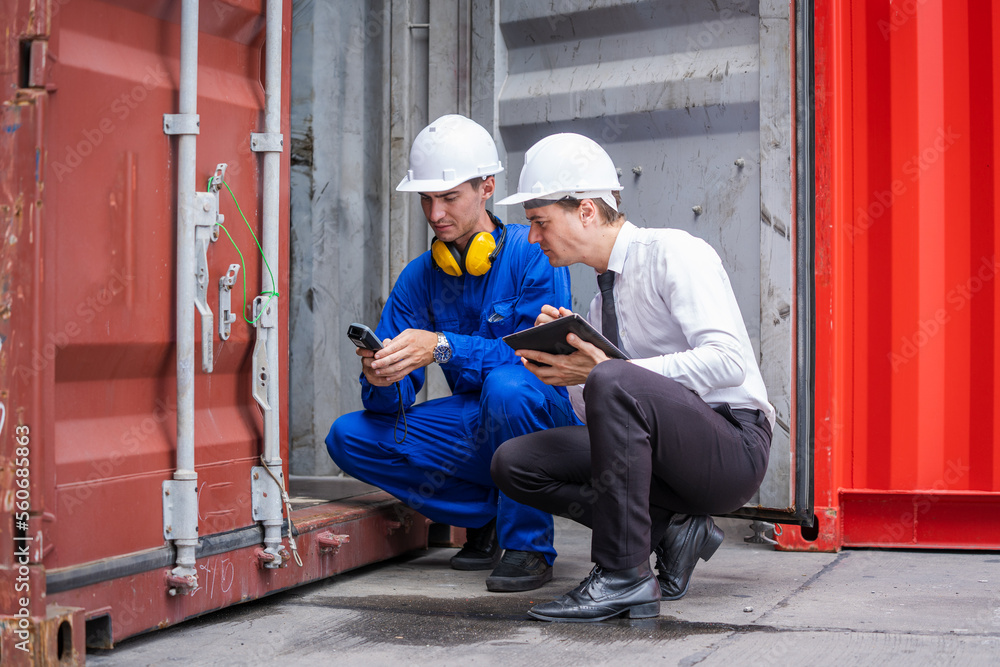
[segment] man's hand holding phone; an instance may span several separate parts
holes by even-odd
[[[366,325],[352,324],[348,330],[348,336],[357,347],[356,353],[362,357],[363,373],[373,386],[385,387],[397,382],[416,369],[429,365],[433,360],[433,349],[438,339],[434,332],[408,328],[392,339],[388,338],[379,343],[377,336]]]
[[[390,386],[392,381],[378,375],[372,367],[376,352],[383,349],[384,345],[378,339],[374,332],[368,326],[358,323],[353,323],[349,326],[347,334],[349,338],[356,346],[356,354],[362,358],[363,374],[373,386]],[[385,343],[388,343],[390,339],[386,339]]]

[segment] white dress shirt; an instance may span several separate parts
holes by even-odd
[[[621,228],[611,253],[608,268],[616,273],[614,292],[621,348],[638,365],[672,379],[695,392],[711,407],[727,402],[734,409],[762,409],[773,429],[775,418],[747,331],[727,274],[717,253],[708,243],[681,230],[640,228],[626,220]],[[602,298],[599,292],[591,303],[587,319],[600,331],[602,320]],[[585,416],[581,384],[568,390],[577,415],[583,420]]]

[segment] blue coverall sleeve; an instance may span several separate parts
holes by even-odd
[[[519,261],[513,262],[504,278],[512,283],[510,293],[515,297],[483,305],[491,310],[484,317],[482,335],[467,335],[444,331],[453,349],[453,357],[442,368],[456,376],[456,390],[481,390],[488,373],[498,366],[519,363],[513,349],[501,340],[504,335],[532,327],[544,304],[571,307],[571,298],[568,269],[563,268],[553,269],[538,245],[528,245],[525,239]]]
[[[400,275],[387,301],[375,331],[380,341],[395,337],[407,328],[430,329],[430,317],[425,305],[429,301],[419,277],[420,272],[415,262],[408,265]],[[373,387],[362,372],[360,379],[362,390],[362,401],[365,409],[380,413],[392,414],[398,411],[401,396],[404,409],[414,404],[416,394],[422,387],[425,380],[425,368],[420,368],[413,371],[396,384],[386,387]]]

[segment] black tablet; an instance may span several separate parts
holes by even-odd
[[[502,340],[515,350],[535,350],[553,354],[571,354],[577,350],[565,340],[568,333],[574,333],[582,339],[593,344],[604,352],[609,358],[628,359],[629,357],[609,341],[586,320],[576,313],[540,325],[505,336]]]

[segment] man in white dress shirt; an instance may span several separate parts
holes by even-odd
[[[499,204],[523,203],[531,227],[529,241],[540,245],[553,267],[583,262],[596,270],[601,291],[593,300],[587,319],[628,356],[630,361],[613,359],[571,333],[566,340],[578,351],[565,356],[520,349],[523,364],[547,385],[567,386],[583,426],[560,427],[519,437],[502,444],[493,458],[491,472],[500,489],[517,501],[592,526],[592,572],[577,588],[554,601],[533,607],[528,614],[541,620],[587,622],[624,614],[634,618],[657,616],[661,599],[674,600],[685,595],[697,558],[708,560],[722,542],[723,534],[708,515],[735,511],[754,496],[766,472],[774,415],[729,279],[717,253],[707,243],[680,230],[637,228],[618,211],[621,187],[612,160],[598,144],[579,134],[556,134],[539,141],[526,154],[517,192]],[[568,309],[544,306],[536,325],[571,313]],[[651,571],[648,556],[657,554],[657,577]]]

